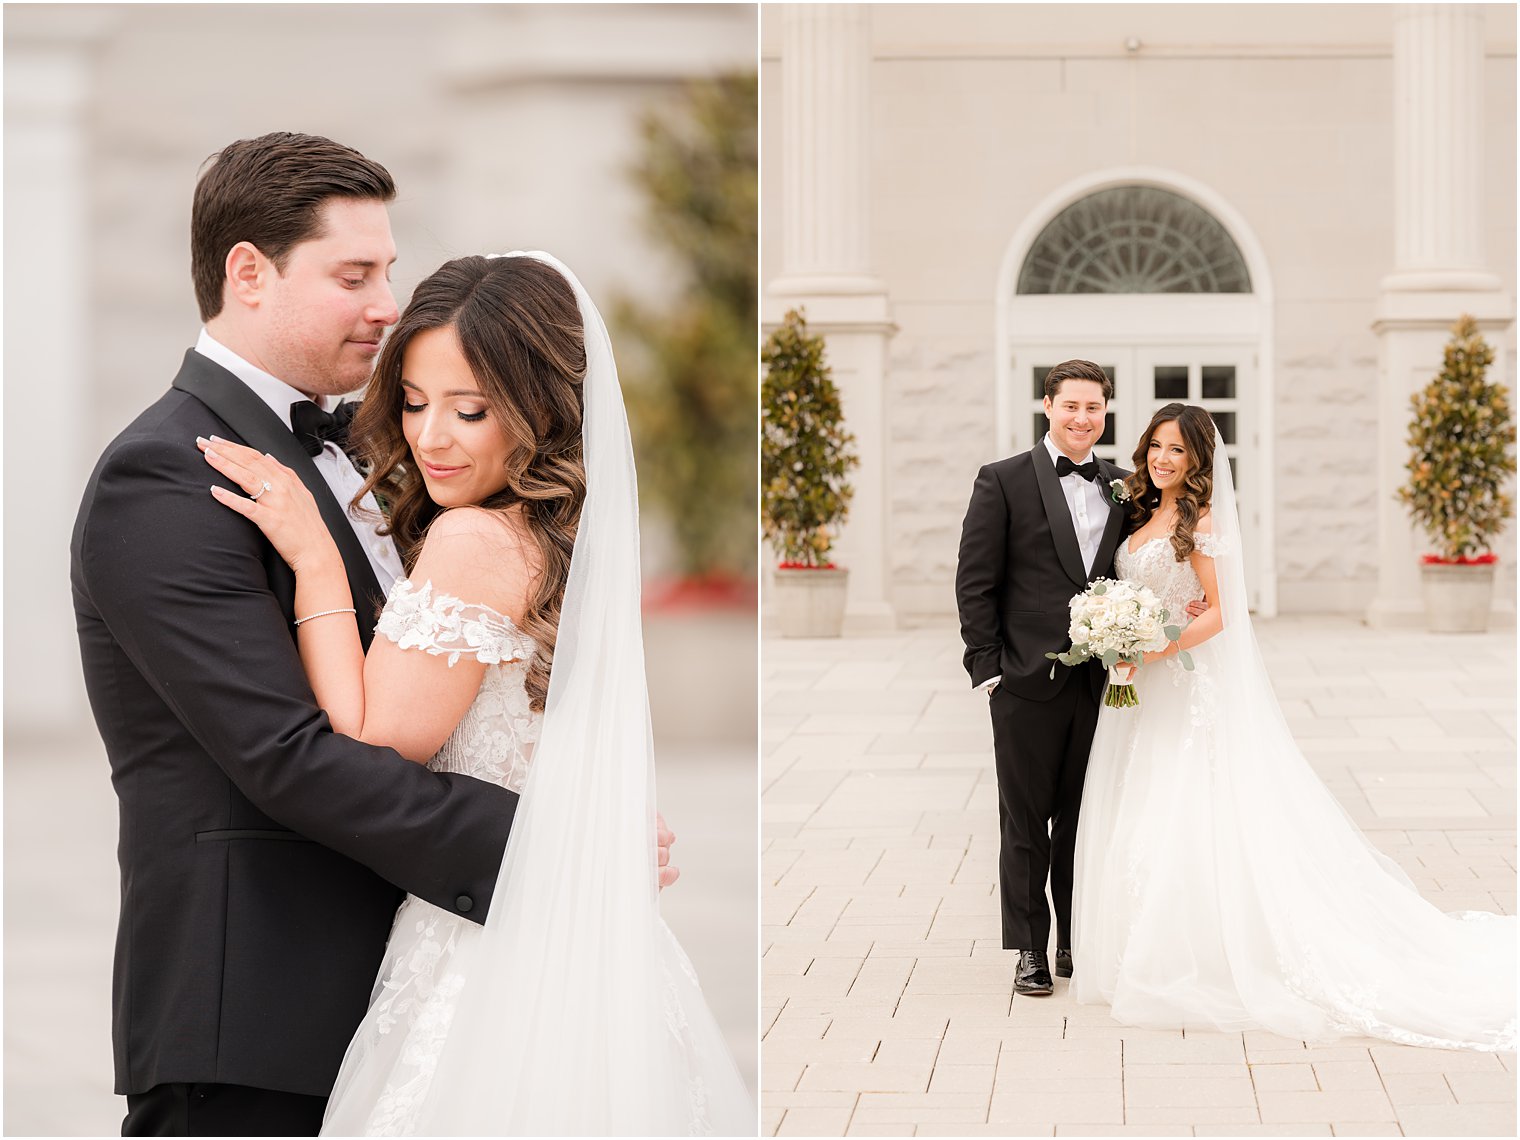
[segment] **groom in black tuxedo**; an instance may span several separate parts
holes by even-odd
[[[1014,984],[1018,994],[1048,994],[1054,989],[1047,958],[1051,920],[1045,892],[1048,875],[1056,912],[1056,973],[1071,977],[1071,905],[1077,816],[1105,675],[1097,661],[1069,668],[1043,656],[1069,648],[1069,601],[1094,579],[1112,575],[1114,554],[1123,534],[1125,510],[1109,486],[1128,472],[1090,454],[1102,434],[1113,384],[1095,363],[1074,359],[1053,367],[1044,383],[1048,434],[1030,450],[980,468],[964,520],[955,582],[966,666],[974,686],[989,692],[999,796],[1001,835],[999,878],[1004,948],[1021,952]]]
[[[71,543],[71,577],[87,690],[109,759],[120,809],[121,906],[113,981],[115,1088],[129,1100],[123,1135],[314,1135],[347,1044],[366,1007],[402,888],[452,913],[484,922],[517,802],[514,792],[469,777],[435,773],[392,752],[332,733],[307,684],[294,639],[294,575],[254,525],[215,502],[207,489],[216,476],[196,449],[195,437],[216,435],[264,450],[298,473],[315,497],[344,558],[366,649],[385,589],[403,569],[390,543],[346,507],[363,481],[339,448],[345,423],[321,406],[367,382],[382,334],[399,315],[387,281],[395,253],[386,208],[396,191],[385,168],[326,138],[282,133],[230,144],[216,156],[197,184],[192,215],[192,273],[204,328],[167,392],[109,444],[88,482]]]

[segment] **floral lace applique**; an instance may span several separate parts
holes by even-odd
[[[1162,535],[1147,542],[1131,554],[1126,543],[1121,543],[1116,555],[1115,570],[1120,577],[1149,587],[1167,610],[1170,621],[1185,624],[1188,619],[1185,611],[1188,602],[1204,597],[1202,585],[1189,560],[1177,561],[1169,537]],[[1177,662],[1169,658],[1165,664],[1172,666]]]
[[[1325,983],[1328,972],[1312,949],[1300,946],[1296,959],[1289,959],[1279,950],[1278,961],[1289,990],[1318,1008],[1325,1016],[1332,1029],[1341,1034],[1369,1036],[1416,1047],[1508,1052],[1516,1047],[1516,1023],[1512,1018],[1488,1040],[1478,1041],[1451,1040],[1406,1030],[1390,1024],[1378,1016],[1383,1004],[1382,997],[1375,988],[1354,984],[1336,990]]]
[[[467,654],[484,664],[492,665],[529,658],[535,649],[534,641],[516,627],[509,617],[483,604],[466,603],[456,597],[435,591],[430,580],[419,586],[402,577],[392,588],[375,630],[404,649],[420,649],[433,655],[448,655],[448,665],[453,666],[462,654]]]
[[[462,925],[459,919],[418,900],[409,900],[402,914],[416,919],[408,924],[411,952],[395,956],[390,972],[381,981],[369,1014],[372,1034],[380,1038],[400,1029],[404,1042],[399,1059],[365,1124],[366,1135],[412,1135],[416,1107],[427,1093],[457,1005],[456,998],[464,983],[463,974],[439,969],[452,959]],[[401,939],[400,917],[392,939],[393,947]]]
[[[1209,531],[1208,533],[1195,533],[1194,538],[1196,549],[1205,556],[1211,558],[1216,558],[1223,554],[1233,553],[1230,544],[1220,536]]]
[[[455,597],[435,591],[430,580],[417,587],[404,577],[396,582],[375,629],[404,649],[416,649],[434,655],[447,655],[450,667],[465,653],[490,666],[475,699],[455,730],[427,765],[434,770],[466,774],[522,792],[543,717],[532,711],[524,683],[537,645],[506,616],[487,606],[464,602]]]

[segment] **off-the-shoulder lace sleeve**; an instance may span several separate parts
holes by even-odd
[[[505,615],[483,604],[467,603],[453,596],[435,591],[430,580],[417,586],[404,577],[394,583],[374,631],[405,649],[419,649],[434,655],[448,655],[448,665],[453,666],[463,653],[487,665],[528,658],[534,650],[535,643]]]
[[[1196,549],[1206,557],[1215,558],[1222,554],[1230,553],[1230,545],[1225,539],[1211,532],[1201,533],[1195,531],[1194,540]]]

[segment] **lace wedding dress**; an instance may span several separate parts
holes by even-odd
[[[1344,1035],[1368,1035],[1410,1045],[1497,1050],[1515,1048],[1517,919],[1476,912],[1448,916],[1421,897],[1404,872],[1366,839],[1298,750],[1274,698],[1246,613],[1237,519],[1226,473],[1223,495],[1216,479],[1213,535],[1198,535],[1199,552],[1215,560],[1225,629],[1190,651],[1197,669],[1189,673],[1174,657],[1138,670],[1138,708],[1102,708],[1087,768],[1075,857],[1073,990],[1078,1002],[1110,1004],[1116,1021],[1146,1027],[1264,1028],[1289,1038],[1323,1041]],[[1168,536],[1117,551],[1117,576],[1149,586],[1174,616],[1203,592],[1190,561],[1177,562]]]
[[[511,962],[482,962],[474,957],[483,927],[410,895],[398,911],[367,1012],[346,1053],[324,1120],[322,1135],[422,1135],[433,1129],[422,1117],[457,1009],[471,999],[473,971],[512,969]],[[447,656],[451,665],[464,655],[488,665],[477,696],[450,737],[429,763],[430,769],[467,774],[523,793],[544,717],[532,711],[524,682],[536,645],[503,614],[400,579],[393,588],[375,630],[402,648]],[[702,998],[695,973],[672,935],[664,928],[663,980],[668,1046],[677,1056],[676,1071],[682,1073],[688,1135],[753,1129],[740,1079]],[[596,1099],[599,1087],[588,1073],[581,1097]],[[738,1119],[723,1114],[731,1105],[739,1109]],[[500,1025],[502,1036],[515,1032],[512,1025]],[[509,1075],[500,1072],[496,1081],[510,1083]]]

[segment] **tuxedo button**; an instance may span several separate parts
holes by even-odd
[[[474,903],[472,898],[466,894],[461,894],[456,898],[455,905],[459,913],[464,914],[469,912],[473,909]]]

